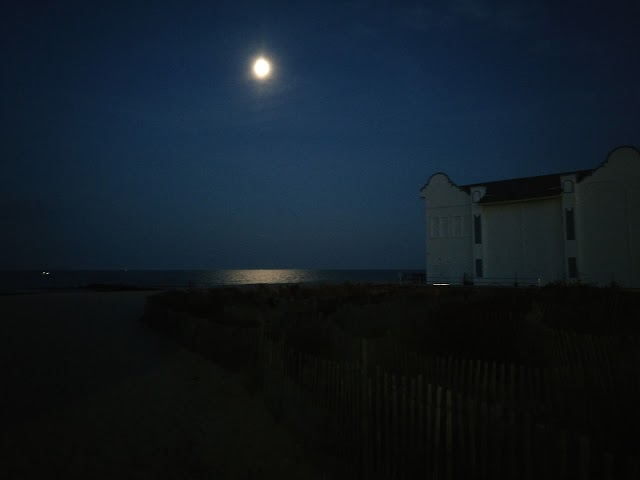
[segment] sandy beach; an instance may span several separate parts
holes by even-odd
[[[231,478],[318,478],[317,473],[301,448],[275,420],[258,395],[251,393],[241,378],[179,347],[170,339],[138,322],[147,292],[71,292],[0,297],[0,352],[6,387],[0,400],[0,446],[4,459],[0,464],[0,478],[164,478],[168,479]]]

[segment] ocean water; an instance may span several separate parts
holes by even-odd
[[[382,284],[383,283],[399,283],[401,273],[420,273],[420,270],[333,270],[311,269],[256,269],[254,270],[124,270],[84,271],[80,270],[43,272],[39,271],[0,271],[0,293],[28,292],[80,288],[95,284],[106,285],[122,285],[146,288],[214,287],[223,286],[261,284],[285,284],[308,283],[340,284],[345,282]]]

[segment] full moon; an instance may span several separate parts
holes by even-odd
[[[254,73],[258,79],[262,79],[266,78],[269,74],[271,70],[271,66],[269,62],[265,58],[261,57],[254,62],[253,69]]]

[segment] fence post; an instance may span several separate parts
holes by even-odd
[[[467,376],[466,378],[467,372],[467,359],[465,358],[461,358],[460,361],[460,371],[459,376],[460,374],[459,384],[458,388],[460,393],[468,393],[465,391],[467,387]]]
[[[367,376],[367,417],[367,438],[366,442],[367,446],[367,471],[368,475],[364,478],[370,478],[371,474],[375,469],[374,464],[375,455],[374,454],[374,432],[375,426],[370,423],[373,416],[373,405],[372,378]]]
[[[402,375],[401,380],[401,393],[400,416],[400,449],[399,462],[401,474],[400,478],[406,477],[408,440],[408,426],[407,417],[408,413],[407,392],[407,380],[406,376]]]
[[[390,461],[392,449],[390,442],[393,439],[391,433],[392,416],[391,411],[391,404],[389,380],[389,374],[385,371],[384,376],[383,396],[384,400],[384,424],[385,428],[384,430],[385,434],[384,441],[384,471],[387,478],[390,478],[391,474],[391,461]]]
[[[469,359],[466,359],[465,362],[468,366],[467,371],[467,381],[466,390],[464,393],[467,395],[472,395],[475,393],[473,388],[474,368],[473,369],[474,364],[473,360]]]
[[[513,403],[515,402],[516,380],[515,370],[515,366],[512,362],[509,366],[510,383],[509,388],[509,401]]]
[[[380,367],[376,366],[376,386],[375,390],[376,394],[375,409],[375,426],[376,442],[375,446],[376,470],[377,477],[382,477],[382,452],[381,431],[382,427],[381,404],[382,399],[381,390],[381,376]]]
[[[614,458],[612,454],[608,453],[604,453],[603,458],[603,480],[614,480],[615,476],[614,471]]]
[[[415,413],[416,405],[416,379],[412,377],[410,381],[409,406],[409,418],[408,431],[410,434],[408,440],[408,477],[413,479],[416,475],[416,463],[415,461],[416,455],[417,437],[416,412]]]
[[[499,375],[498,386],[499,391],[498,393],[500,403],[506,403],[505,392],[506,374],[505,367],[505,363],[500,363],[499,368]]]
[[[502,467],[503,461],[503,451],[505,431],[505,422],[502,407],[500,403],[492,405],[491,418],[491,436],[492,438],[491,447],[493,451],[491,459],[491,478],[504,478],[504,471]]]
[[[463,396],[459,392],[456,396],[456,406],[455,413],[456,417],[454,420],[456,424],[456,438],[457,450],[454,456],[455,471],[454,476],[459,479],[468,478],[469,473],[467,473],[466,466],[467,462],[465,456],[465,452],[464,413]]]
[[[482,388],[482,399],[487,400],[488,395],[489,381],[489,362],[484,360],[483,364],[484,368],[483,367]]]
[[[489,478],[489,459],[491,454],[489,442],[488,409],[487,401],[482,400],[480,407],[480,419],[478,431],[479,448],[480,452],[479,458],[480,478],[484,480]]]
[[[392,405],[392,433],[390,445],[391,470],[392,474],[397,478],[398,474],[398,404],[397,386],[395,373],[391,375]]]
[[[522,365],[519,366],[518,393],[517,400],[518,402],[522,402],[526,399],[525,394],[525,367]]]
[[[640,467],[638,461],[633,457],[629,457],[627,461],[627,480],[634,480],[640,477]]]
[[[426,474],[432,470],[433,456],[433,405],[433,387],[429,382],[426,386],[426,442],[425,465]]]
[[[475,412],[476,408],[475,400],[471,398],[467,399],[468,419],[468,423],[469,431],[468,435],[469,453],[469,459],[467,473],[468,471],[473,478],[480,478],[477,471],[476,454],[476,417]]]
[[[518,477],[516,463],[516,450],[515,446],[518,438],[516,434],[516,425],[515,412],[512,407],[507,409],[507,417],[508,415],[505,447],[505,461],[506,478],[515,480]]]
[[[452,472],[453,464],[452,460],[453,450],[453,431],[452,412],[453,408],[452,391],[448,389],[446,393],[446,478],[448,480],[452,480],[453,476],[453,470]]]
[[[438,385],[436,392],[435,424],[434,435],[433,462],[433,479],[439,479],[439,472],[440,454],[439,450],[440,438],[440,433],[442,401],[442,387]]]
[[[458,389],[459,385],[460,377],[459,378],[460,370],[459,366],[460,364],[460,359],[456,356],[453,360],[453,365],[452,382],[450,388],[453,389]]]
[[[361,442],[362,468],[362,478],[366,479],[370,477],[368,467],[368,401],[369,397],[367,367],[368,362],[367,355],[367,338],[361,338],[361,367],[360,371],[361,381]]]
[[[496,382],[497,384],[497,366],[495,361],[494,360],[491,364],[490,396],[490,400],[494,402],[496,401],[497,387]]]
[[[540,424],[536,424],[535,429],[535,445],[536,459],[535,463],[537,468],[539,478],[549,478],[550,471],[549,468],[547,454],[547,439],[546,430],[544,426]]]
[[[423,381],[422,374],[419,374],[417,379],[418,385],[417,384],[418,391],[417,407],[418,437],[416,451],[417,451],[416,460],[416,467],[417,471],[415,476],[423,474],[422,464],[418,466],[419,460],[424,454],[426,456],[424,440],[424,417],[423,388]]]
[[[588,480],[589,476],[590,464],[590,449],[589,438],[585,436],[581,436],[579,440],[579,456],[580,460],[579,473],[579,480]]]
[[[563,479],[567,477],[568,461],[567,455],[568,457],[567,433],[565,430],[561,430],[558,434],[558,454],[559,458],[558,465],[558,478]]]
[[[524,413],[523,450],[523,459],[524,473],[523,478],[526,480],[532,480],[533,478],[532,454],[531,449],[531,427],[532,419],[530,413]]]

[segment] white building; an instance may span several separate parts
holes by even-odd
[[[460,284],[466,281],[476,284],[525,285],[542,285],[552,282],[580,282],[599,285],[617,284],[629,287],[640,287],[640,151],[633,147],[624,146],[614,149],[600,166],[595,169],[458,186],[444,173],[434,173],[419,193],[426,203],[426,275],[428,283]]]

